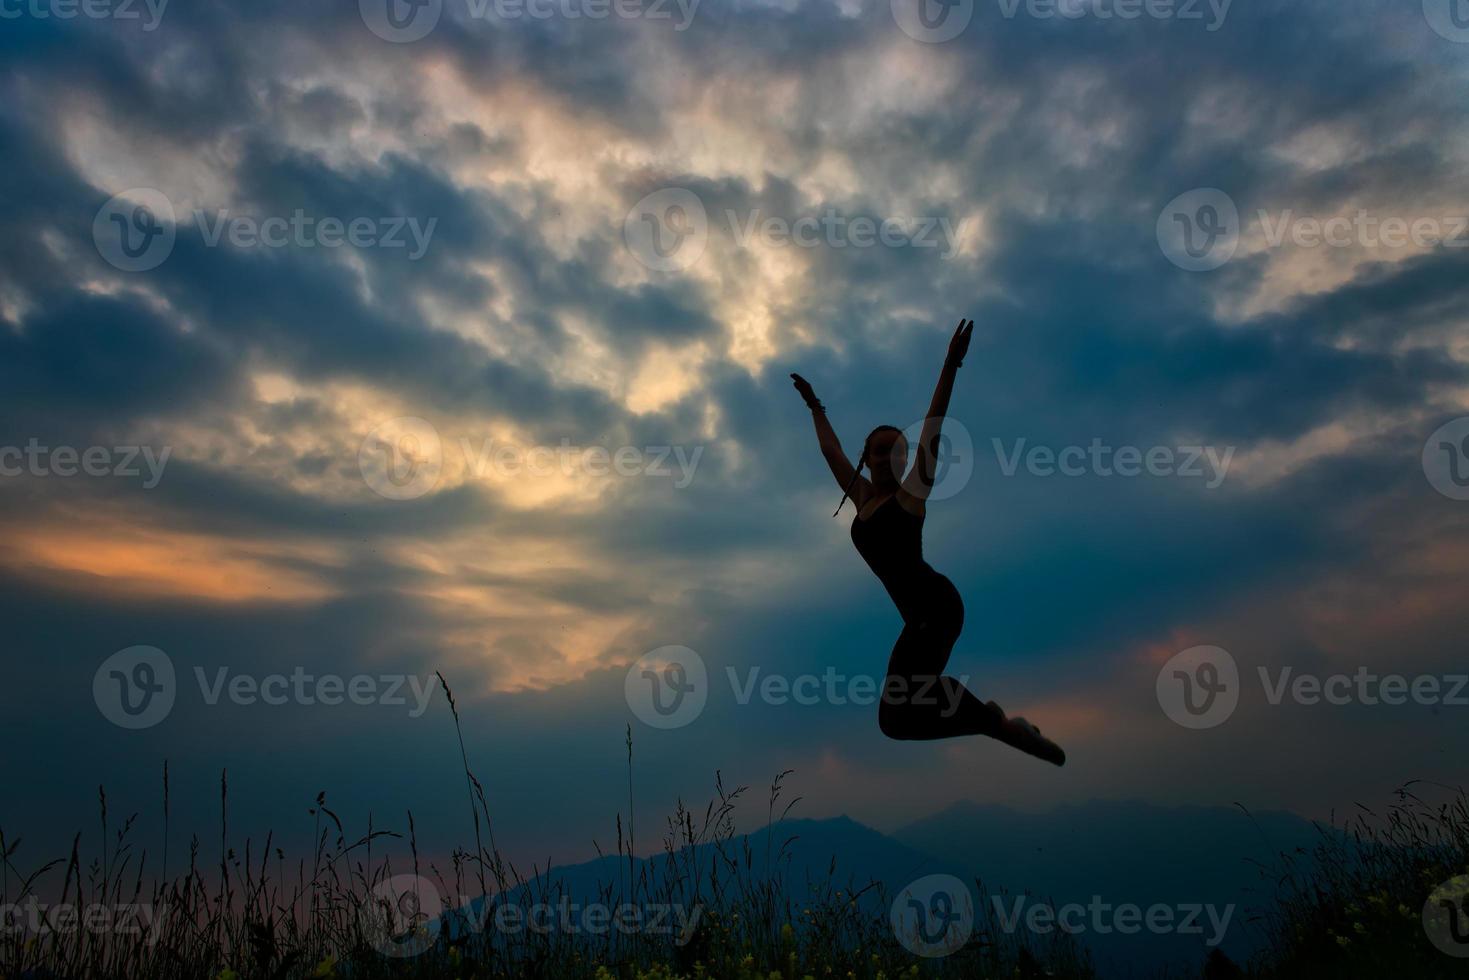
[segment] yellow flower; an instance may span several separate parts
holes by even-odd
[[[316,965],[310,976],[313,978],[329,978],[335,976],[335,970],[336,958],[331,956],[327,956]]]

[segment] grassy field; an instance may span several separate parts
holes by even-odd
[[[612,917],[593,929],[531,929],[525,908],[564,906],[566,897],[508,864],[495,844],[490,809],[466,758],[464,768],[475,846],[453,850],[445,868],[422,861],[411,813],[404,829],[369,828],[352,836],[321,795],[310,810],[317,827],[310,855],[288,855],[269,839],[232,844],[226,815],[218,832],[219,864],[201,864],[201,843],[195,836],[183,867],[169,876],[167,854],[152,859],[134,847],[134,818],[112,825],[103,791],[99,792],[102,852],[84,856],[78,834],[70,854],[22,873],[20,843],[0,833],[4,862],[3,907],[39,893],[94,920],[0,931],[0,980],[20,978],[365,978],[394,977],[637,980],[897,980],[901,978],[1088,978],[1094,975],[1084,950],[1069,935],[1007,932],[980,906],[969,941],[945,957],[917,956],[889,919],[893,898],[878,885],[850,890],[829,877],[792,899],[782,853],[756,856],[733,822],[746,790],[721,786],[702,814],[681,809],[666,820],[662,855],[654,862],[634,860],[619,816],[616,855],[628,868],[597,897]],[[1451,803],[1429,806],[1406,786],[1386,814],[1363,811],[1344,833],[1324,833],[1315,854],[1283,855],[1278,874],[1279,899],[1263,918],[1270,943],[1258,962],[1240,968],[1217,956],[1188,976],[1269,978],[1444,977],[1469,975],[1469,959],[1453,958],[1430,943],[1423,913],[1436,886],[1469,872],[1469,808],[1461,791]],[[762,808],[768,826],[784,817],[782,775],[773,781]],[[167,836],[169,792],[167,765],[162,770],[162,818]],[[229,786],[221,776],[221,813],[228,815]],[[447,896],[491,896],[464,907]]]

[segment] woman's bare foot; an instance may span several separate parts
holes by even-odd
[[[993,734],[999,741],[1058,766],[1064,766],[1066,756],[1061,747],[1043,735],[1041,731],[1022,717],[1009,718],[995,700],[984,702],[999,718],[998,728]]]
[[[1042,734],[1039,729],[1022,717],[1017,716],[1006,720],[1005,727],[1014,739],[1004,739],[1007,743],[1027,753],[1059,766],[1064,766],[1066,758],[1064,750],[1057,744]]]

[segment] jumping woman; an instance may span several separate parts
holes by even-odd
[[[1009,718],[994,701],[982,702],[956,679],[942,674],[962,627],[964,610],[961,596],[949,579],[931,567],[923,558],[921,537],[928,497],[935,479],[940,433],[957,371],[968,348],[974,321],[961,321],[954,334],[921,433],[914,466],[908,474],[908,445],[902,431],[892,426],[880,425],[868,435],[856,466],[852,466],[809,383],[796,373],[790,376],[811,412],[822,454],[844,492],[837,514],[850,496],[858,510],[851,526],[851,540],[897,606],[905,624],[890,656],[879,713],[879,727],[890,739],[927,740],[983,734],[1059,766],[1065,763],[1065,752],[1022,717]],[[870,479],[861,476],[864,466],[870,471]]]

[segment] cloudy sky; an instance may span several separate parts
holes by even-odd
[[[156,818],[168,759],[175,826],[213,833],[221,770],[228,770],[233,827],[305,839],[317,791],[357,828],[415,820],[430,850],[470,838],[457,740],[434,670],[448,678],[502,844],[517,859],[586,858],[626,809],[628,725],[643,847],[679,798],[702,807],[716,780],[761,787],[783,769],[805,817],[842,814],[887,830],[963,798],[1030,809],[1095,798],[1250,805],[1323,817],[1417,777],[1462,784],[1469,733],[1464,647],[1469,413],[1469,18],[1445,1],[1176,3],[883,0],[526,0],[96,3],[91,17],[53,0],[5,0],[0,27],[0,222],[0,563],[9,683],[0,686],[0,825],[48,858],[93,821],[99,784],[116,812]],[[928,511],[926,553],[964,594],[967,624],[949,669],[1068,747],[1061,771],[982,739],[915,745],[884,740],[860,682],[880,675],[902,621],[856,553],[790,371],[810,379],[852,458],[873,425],[921,420],[955,322],[978,325],[951,404],[949,468]],[[705,669],[704,706],[676,728],[649,726],[635,708],[639,658],[668,646],[692,650]],[[1200,645],[1227,650],[1236,703],[1198,728],[1171,720],[1169,658]],[[1271,691],[1283,679],[1365,675],[1431,679],[1403,704],[1383,704],[1369,679],[1329,704]],[[832,678],[808,704],[740,693],[767,676]],[[153,685],[169,687],[161,717],[117,714]],[[323,676],[358,684],[361,705],[316,687]]]

